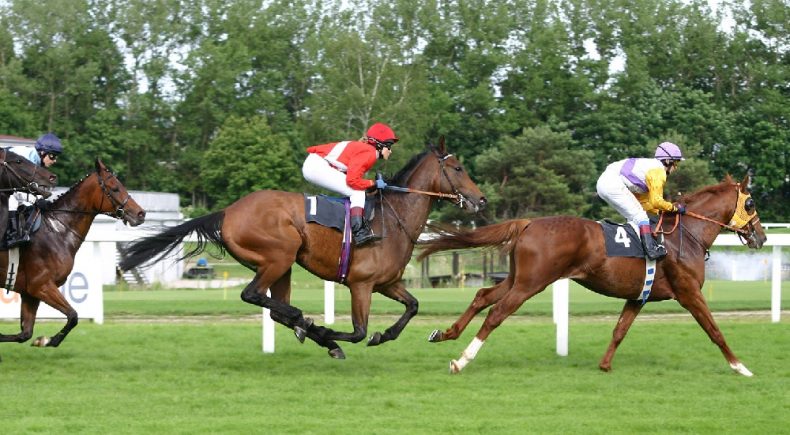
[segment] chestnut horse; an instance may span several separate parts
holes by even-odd
[[[510,253],[510,269],[508,277],[500,284],[479,290],[469,307],[451,327],[443,332],[435,330],[428,339],[432,342],[457,339],[474,316],[487,307],[493,305],[478,333],[459,359],[451,361],[450,372],[457,373],[474,358],[488,335],[528,299],[540,292],[549,284],[561,278],[569,278],[597,293],[627,300],[613,333],[613,339],[598,367],[609,372],[614,353],[643,305],[639,298],[645,275],[644,258],[607,257],[601,226],[595,221],[567,216],[557,216],[525,220],[513,220],[471,231],[451,232],[428,242],[420,258],[440,250],[487,246],[502,246]],[[728,176],[722,183],[704,188],[683,199],[688,210],[678,229],[667,234],[665,239],[668,255],[657,263],[655,279],[648,301],[675,299],[690,312],[712,341],[718,345],[732,369],[747,377],[752,373],[739,361],[730,349],[712,316],[701,291],[705,276],[705,257],[723,226],[738,231],[750,248],[760,249],[766,239],[750,195],[746,190],[749,180],[748,175],[739,185]]]
[[[57,347],[78,322],[78,315],[57,288],[64,284],[74,265],[74,259],[95,217],[101,213],[117,218],[132,226],[137,226],[144,222],[145,212],[131,197],[121,182],[98,158],[95,163],[95,171],[88,175],[51,203],[37,205],[42,207],[42,223],[40,229],[32,234],[30,242],[19,247],[19,266],[13,290],[21,295],[20,333],[12,335],[0,334],[0,342],[25,342],[32,337],[38,306],[42,301],[66,316],[66,324],[57,334],[50,338],[38,337],[33,345]],[[0,253],[0,277],[5,283],[8,273],[8,250]]]
[[[351,293],[353,332],[347,333],[316,325],[297,308],[290,304],[292,265],[296,262],[319,278],[336,281],[342,234],[333,229],[305,221],[304,196],[300,193],[266,190],[254,192],[243,197],[223,210],[201,217],[132,243],[126,250],[120,267],[125,270],[161,259],[178,247],[187,235],[197,232],[199,245],[181,258],[187,258],[198,254],[211,242],[226,250],[239,262],[255,272],[255,277],[240,294],[243,301],[270,309],[273,320],[293,330],[300,341],[307,337],[329,350],[330,357],[342,359],[346,356],[334,340],[360,342],[366,337],[372,292],[378,292],[405,305],[405,313],[383,333],[376,332],[368,341],[369,346],[396,339],[418,309],[418,301],[406,289],[401,278],[437,195],[455,198],[456,204],[474,213],[486,205],[486,199],[456,158],[446,152],[443,137],[438,145],[416,156],[387,183],[406,187],[411,193],[383,191],[372,227],[385,236],[381,241],[354,248],[346,283]]]

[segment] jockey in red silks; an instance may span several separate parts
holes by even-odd
[[[684,159],[678,146],[669,142],[663,142],[657,146],[654,158],[630,158],[611,163],[599,178],[597,184],[597,194],[628,220],[639,227],[641,240],[648,259],[655,260],[664,257],[667,253],[666,248],[655,240],[651,233],[647,212],[655,214],[661,211],[685,213],[685,207],[681,204],[675,205],[663,199],[663,190],[668,176],[676,170],[679,162]]]
[[[352,235],[355,247],[381,238],[374,235],[364,218],[366,191],[373,188],[383,189],[387,184],[382,180],[371,180],[363,178],[366,172],[373,167],[378,159],[389,160],[392,145],[397,142],[398,138],[390,127],[382,123],[375,123],[368,130],[365,137],[357,141],[345,141],[313,146],[307,149],[309,154],[302,167],[304,179],[314,184],[350,198]]]

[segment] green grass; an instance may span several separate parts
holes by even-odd
[[[554,354],[554,328],[549,320],[509,319],[490,337],[476,359],[459,375],[448,375],[447,366],[467,345],[480,321],[476,321],[458,342],[431,344],[425,338],[431,329],[448,327],[449,318],[417,321],[395,342],[372,348],[346,343],[347,361],[332,360],[313,343],[299,344],[288,330],[278,326],[276,354],[265,355],[260,352],[260,325],[257,320],[209,321],[198,323],[124,323],[109,318],[104,326],[82,322],[58,349],[41,349],[9,343],[0,347],[2,358],[3,433],[300,433],[342,434],[351,433],[578,433],[590,434],[633,433],[787,433],[790,423],[790,358],[787,351],[789,324],[725,319],[719,324],[730,345],[755,376],[749,379],[732,373],[720,353],[693,321],[636,322],[615,358],[611,374],[596,369],[614,326],[611,321],[571,321],[569,357]],[[39,322],[37,332],[52,334],[61,322]],[[16,323],[0,323],[2,331],[15,330]],[[373,326],[379,330],[387,325],[377,320]]]

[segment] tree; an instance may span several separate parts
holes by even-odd
[[[590,198],[597,174],[590,151],[570,149],[571,137],[569,131],[553,132],[546,127],[527,128],[515,138],[506,137],[500,140],[496,146],[482,153],[475,161],[480,172],[477,178],[490,202],[490,212],[498,219],[560,214],[581,215],[590,207]]]
[[[227,118],[206,151],[201,162],[200,179],[214,208],[222,208],[251,192],[262,189],[292,190],[293,186],[301,184],[301,169],[290,159],[290,147],[287,137],[281,134],[273,133],[265,117],[257,116],[246,118],[232,116]]]

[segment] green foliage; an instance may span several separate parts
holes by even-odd
[[[489,198],[491,211],[497,218],[504,219],[515,217],[566,214],[576,215],[584,212],[588,207],[590,186],[594,186],[596,174],[591,151],[570,149],[571,138],[568,132],[554,132],[545,127],[524,130],[520,136],[503,138],[496,146],[482,153],[476,160],[479,173],[478,178]]]
[[[225,122],[215,138],[210,143],[201,163],[200,178],[204,184],[204,188],[217,208],[222,208],[251,192],[262,189],[272,189],[287,190],[301,179],[301,170],[290,157],[290,148],[286,137],[280,134],[273,133],[264,117],[257,116],[247,119],[231,116]]]
[[[401,138],[390,165],[399,167],[427,143],[446,135],[449,148],[463,160],[473,179],[481,180],[498,210],[489,218],[561,211],[597,217],[606,212],[591,194],[596,179],[584,168],[575,180],[576,164],[546,159],[525,169],[509,168],[507,175],[520,181],[504,185],[479,164],[519,137],[524,129],[546,128],[571,134],[567,152],[584,151],[597,172],[616,159],[650,154],[656,142],[675,137],[680,146],[695,153],[670,180],[670,192],[687,192],[712,179],[753,173],[753,189],[763,220],[790,220],[790,125],[787,6],[785,1],[720,2],[714,11],[706,0],[525,1],[305,0],[180,1],[106,0],[47,2],[20,0],[0,3],[0,134],[34,137],[51,130],[62,138],[68,149],[56,168],[64,185],[74,183],[97,154],[124,175],[129,188],[179,192],[184,206],[197,210],[213,209],[254,187],[265,171],[263,185],[298,190],[303,182],[281,177],[273,167],[237,164],[232,187],[222,178],[199,178],[211,146],[232,119],[264,118],[277,147],[268,157],[284,159],[279,166],[291,171],[300,162],[305,146],[341,139],[357,139],[374,120],[390,123]],[[433,216],[457,220],[455,211],[442,209]],[[732,17],[732,27],[720,26],[725,15]]]

